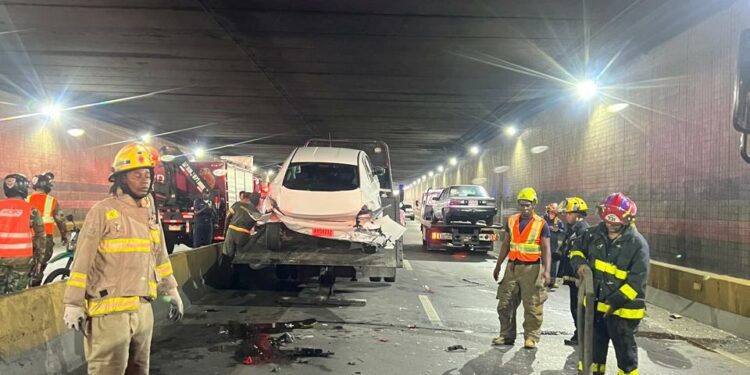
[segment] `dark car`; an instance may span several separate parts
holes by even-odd
[[[433,207],[433,222],[440,220],[447,224],[457,221],[469,222],[473,225],[482,220],[487,225],[492,225],[494,216],[497,214],[497,206],[495,202],[495,198],[491,197],[482,186],[476,185],[456,185],[445,188],[439,196],[434,198]]]

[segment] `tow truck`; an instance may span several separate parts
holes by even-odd
[[[487,225],[458,222],[453,222],[450,224],[445,224],[441,222],[433,223],[431,219],[423,219],[421,221],[422,245],[424,251],[440,250],[461,250],[480,253],[486,253],[492,250],[494,242],[496,242],[498,238],[496,231],[503,228],[497,225]]]

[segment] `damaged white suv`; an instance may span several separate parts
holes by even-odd
[[[265,204],[266,212],[272,212],[272,222],[280,222],[286,229],[305,235],[364,244],[370,249],[385,246],[401,237],[405,229],[383,213],[380,195],[381,191],[378,175],[386,172],[381,168],[374,168],[367,154],[363,150],[333,147],[301,147],[294,150],[270,185],[269,194]],[[268,229],[272,231],[267,234],[268,248],[277,249],[281,247],[281,233],[277,241],[275,235],[276,229]]]

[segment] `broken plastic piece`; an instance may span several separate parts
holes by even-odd
[[[670,314],[670,318],[675,319],[681,319],[682,317],[681,315],[674,313],[672,314]]]

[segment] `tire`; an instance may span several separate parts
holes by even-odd
[[[70,270],[66,268],[61,268],[53,271],[45,278],[43,284],[47,284],[51,283],[55,281],[59,278],[60,281],[64,280],[68,278],[70,274]]]
[[[267,223],[266,226],[265,236],[266,238],[266,244],[268,249],[276,251],[281,249],[281,223]]]
[[[372,282],[380,282],[382,278],[380,277],[369,277],[369,280]]]
[[[385,282],[392,283],[396,281],[396,277],[395,276],[393,277],[385,277],[383,278]]]

